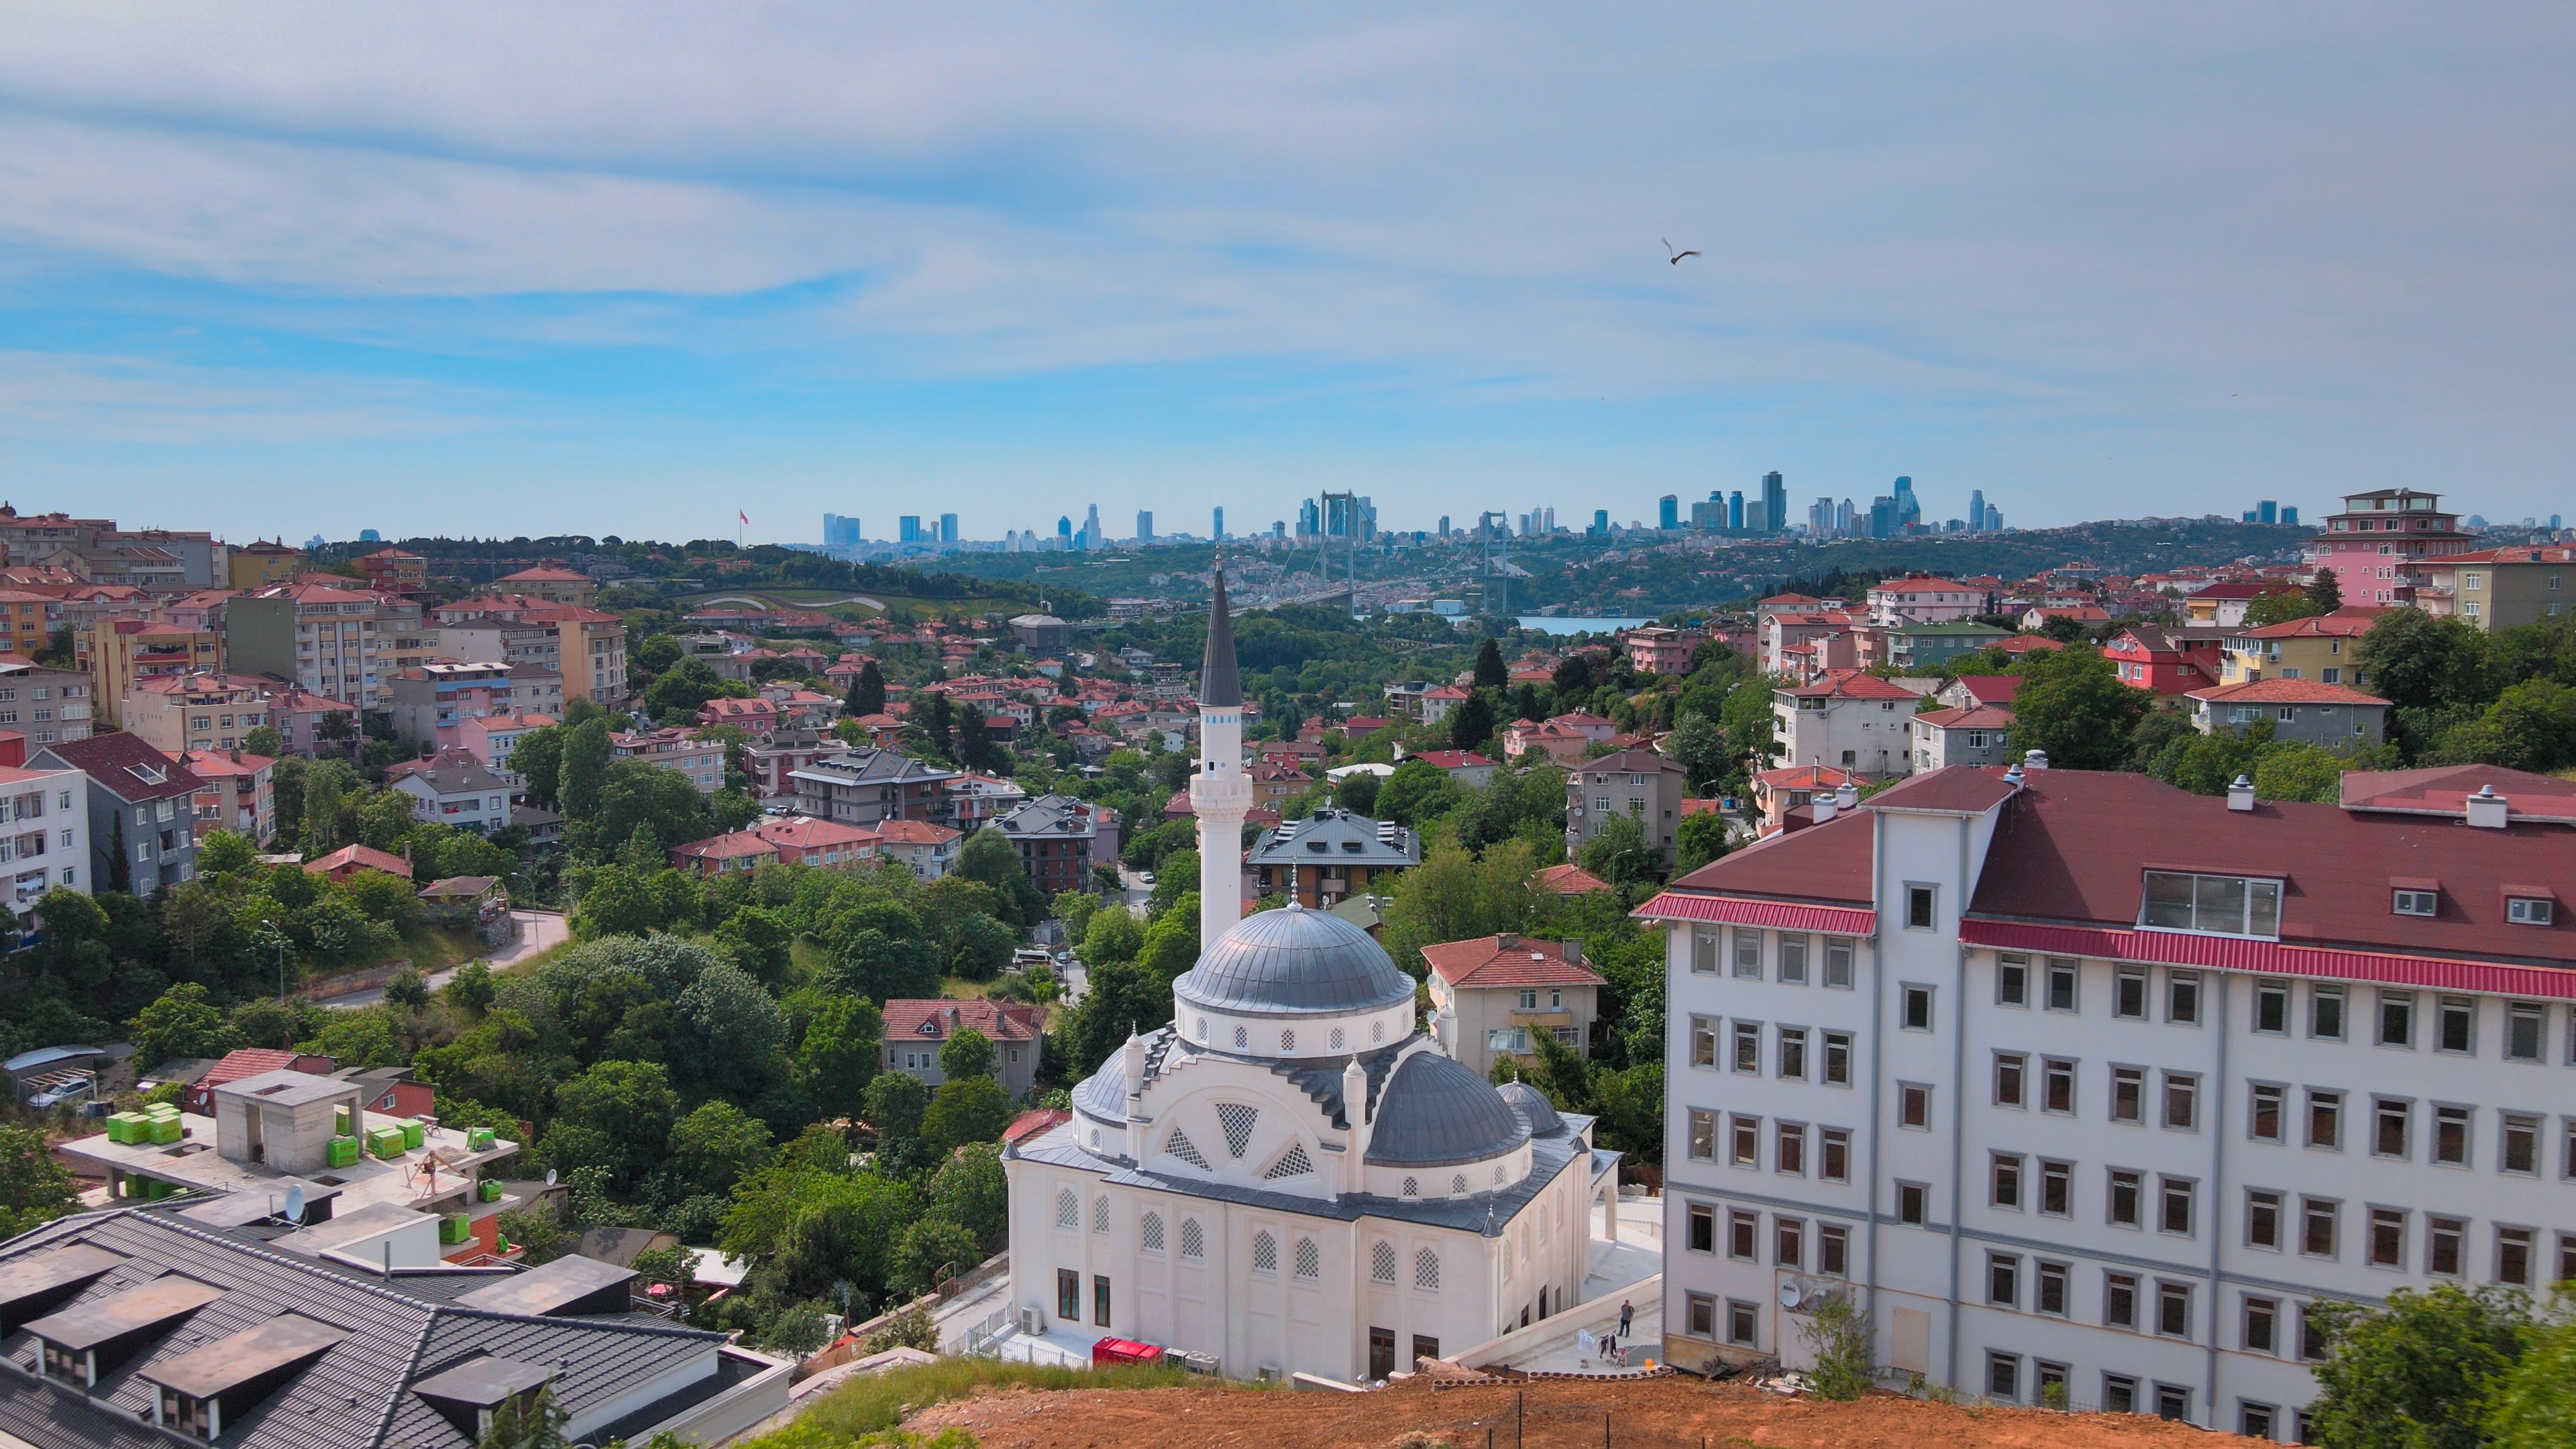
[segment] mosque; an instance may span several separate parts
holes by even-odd
[[[1310,1373],[1341,1381],[1370,1381],[1485,1342],[1577,1303],[1588,1268],[1591,1208],[1606,1192],[1615,1203],[1617,1154],[1594,1149],[1592,1118],[1560,1114],[1527,1085],[1494,1086],[1449,1056],[1417,1022],[1415,982],[1356,924],[1296,905],[1242,915],[1241,828],[1252,799],[1242,760],[1242,704],[1222,572],[1218,573],[1200,686],[1201,759],[1190,790],[1200,829],[1202,954],[1174,983],[1173,1021],[1137,1037],[1072,1092],[1072,1120],[1004,1151],[1009,1188],[1012,1313],[1055,1335],[1128,1338],[1211,1359],[1225,1376],[1248,1379]]]

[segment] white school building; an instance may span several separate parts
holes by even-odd
[[[2576,785],[2488,767],[2346,775],[2340,806],[2192,796],[2137,775],[2049,770],[2034,756],[2026,770],[1939,769],[1694,871],[1639,912],[1669,927],[1665,1353],[1676,1366],[1812,1356],[1797,1332],[1820,1294],[1851,1294],[1867,1311],[1879,1364],[1972,1395],[2163,1415],[2262,1437],[2303,1438],[2318,1346],[2309,1307],[2449,1282],[2535,1289],[2576,1273],[2576,811]]]

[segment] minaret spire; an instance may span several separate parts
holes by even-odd
[[[1242,918],[1241,827],[1251,805],[1251,785],[1242,765],[1243,713],[1237,662],[1220,554],[1213,567],[1211,610],[1199,689],[1200,759],[1189,792],[1199,827],[1202,950],[1211,945]]]

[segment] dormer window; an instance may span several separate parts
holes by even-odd
[[[2507,906],[2508,923],[2543,926],[2554,924],[2554,901],[2549,898],[2508,897]]]
[[[2140,925],[2150,928],[2273,939],[2278,937],[2281,884],[2280,880],[2153,870],[2145,872]]]
[[[2426,889],[2398,889],[2393,892],[2393,912],[2400,915],[2423,917],[2432,917],[2438,913],[2438,891]]]

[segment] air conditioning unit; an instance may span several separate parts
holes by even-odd
[[[1279,1382],[1285,1375],[1279,1367],[1272,1365],[1262,1365],[1255,1370],[1255,1381],[1266,1384]]]
[[[1167,1356],[1174,1358],[1184,1371],[1210,1377],[1218,1376],[1220,1372],[1220,1360],[1213,1355],[1185,1351]]]
[[[1032,1335],[1042,1334],[1045,1330],[1045,1319],[1043,1310],[1035,1306],[1023,1306],[1018,1309],[1017,1325],[1020,1331]]]

